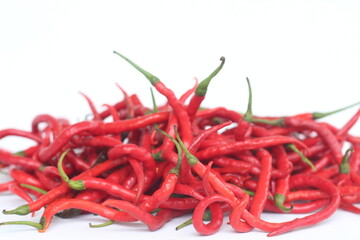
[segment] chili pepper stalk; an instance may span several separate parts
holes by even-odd
[[[221,57],[220,59],[221,63],[209,76],[202,81],[200,82],[195,91],[195,93],[191,99],[187,107],[187,111],[190,117],[190,119],[193,119],[201,104],[204,99],[208,89],[208,87],[212,79],[219,73],[223,66],[225,62],[225,57]]]

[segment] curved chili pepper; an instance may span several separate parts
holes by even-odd
[[[215,107],[217,108],[208,109],[204,109],[200,111],[197,112],[196,117],[197,118],[212,118],[219,117],[224,118],[228,121],[237,122],[242,118],[242,115],[237,112],[230,110],[224,107]]]
[[[134,203],[138,203],[139,200],[141,196],[144,192],[145,188],[145,176],[144,172],[143,165],[135,159],[131,158],[128,159],[128,160],[136,176],[137,180],[137,193],[134,200]]]
[[[20,184],[22,183],[32,185],[37,187],[42,188],[44,187],[38,179],[32,175],[26,172],[19,169],[12,169],[9,173],[9,174],[16,182]]]
[[[146,224],[148,227],[150,231],[154,231],[160,228],[169,220],[175,217],[183,215],[186,211],[176,211],[168,209],[163,209],[158,212],[155,216],[143,210],[137,206],[129,202],[120,200],[108,200],[103,203],[105,206],[114,207],[129,214],[136,219]]]
[[[1,162],[5,164],[10,164],[10,165],[22,167],[26,169],[33,170],[37,170],[43,167],[43,163],[40,162],[31,158],[19,156],[16,156],[8,152],[1,149],[0,150],[0,162]]]
[[[33,140],[38,143],[40,143],[42,142],[42,138],[35,134],[34,133],[21,130],[17,129],[10,128],[8,129],[0,130],[0,139],[1,139],[7,136],[17,136],[27,138]]]
[[[313,212],[323,208],[328,205],[330,201],[328,198],[323,198],[325,199],[320,199],[308,202],[302,203],[291,203],[292,209],[290,212],[285,212],[276,206],[273,201],[267,200],[265,206],[264,210],[267,211],[277,213],[281,213],[300,214],[304,214],[313,213]]]
[[[0,184],[0,192],[3,192],[9,190],[9,188],[12,184],[17,183],[13,180],[11,180]]]
[[[18,184],[14,183],[15,184],[10,184],[9,187],[9,191],[15,194],[24,200],[29,203],[33,202],[33,200],[29,194],[21,188]]]
[[[307,146],[298,140],[292,137],[282,136],[271,136],[267,137],[263,137],[248,139],[241,141],[235,141],[235,142],[209,148],[199,151],[196,155],[199,160],[209,159],[218,156],[229,154],[236,152],[239,152],[243,150],[263,148],[280,145],[284,144],[291,143],[297,144],[307,150]]]
[[[353,127],[360,117],[360,108],[351,119],[337,132],[336,136],[341,139],[345,137],[348,133],[351,128]]]
[[[54,188],[55,188],[61,184],[60,179],[55,178],[46,176],[46,174],[44,172],[40,171],[35,171],[35,174],[36,176],[39,180],[41,184],[44,188],[46,190],[50,190]]]
[[[136,159],[141,162],[142,162],[144,166],[145,173],[144,192],[148,189],[152,182],[155,176],[155,161],[151,154],[145,149],[134,144],[123,144],[114,147],[108,151],[108,155],[109,159],[114,159],[125,156]]]
[[[47,147],[40,149],[38,155],[39,161],[46,161],[55,155],[69,142],[72,137],[81,133],[88,132],[98,135],[105,134],[109,134],[120,133],[137,129],[150,125],[165,121],[168,119],[168,112],[159,112],[132,119],[124,120],[120,122],[110,122],[86,121],[80,122],[72,125],[63,130],[54,141],[52,144]]]
[[[62,198],[61,200],[55,201],[46,207],[43,213],[41,218],[40,223],[43,227],[39,232],[45,232],[48,228],[54,215],[59,212],[63,210],[72,208],[79,209],[96,214],[105,218],[119,222],[130,222],[137,221],[132,216],[126,215],[119,211],[105,205],[93,202],[80,199],[68,198]]]
[[[203,235],[210,235],[216,233],[220,228],[223,222],[223,212],[218,202],[220,201],[224,201],[224,198],[223,198],[219,195],[214,194],[207,197],[206,197],[200,201],[194,210],[192,217],[192,219],[193,225],[197,232],[198,232]],[[209,206],[211,213],[211,217],[212,215],[210,222],[206,224],[203,223],[203,216],[205,211]]]
[[[297,218],[282,225],[277,229],[268,234],[268,236],[272,236],[287,232],[296,228],[303,227],[315,224],[324,220],[331,216],[336,210],[339,206],[341,202],[339,192],[335,185],[334,185],[329,181],[319,177],[312,175],[296,175],[291,177],[290,182],[292,187],[298,187],[309,186],[318,188],[328,193],[330,197],[330,203],[324,208],[318,212],[302,218]]]
[[[206,196],[210,196],[210,195],[214,194],[214,190],[212,188],[209,183],[209,178],[210,172],[213,162],[211,161],[206,165],[206,169],[202,180],[203,189],[204,191]]]
[[[178,125],[178,120],[176,116],[173,111],[171,111],[169,116],[169,120],[168,120],[165,132],[170,136],[174,138],[175,136],[175,132],[174,127]],[[153,152],[171,151],[174,147],[174,144],[168,137],[164,137],[161,146],[156,149],[153,150]]]
[[[188,90],[180,96],[179,100],[184,106],[185,104],[185,103],[191,95],[195,92],[198,85],[198,80],[196,77],[194,78],[195,82],[194,86]]]
[[[92,100],[85,94],[81,92],[79,92],[86,100],[90,108],[93,115],[93,120],[96,120],[101,121],[102,119],[95,106]]]
[[[67,183],[63,183],[55,188],[50,190],[46,195],[41,196],[32,203],[20,206],[15,209],[7,211],[5,209],[3,212],[4,214],[8,214],[27,215],[28,213],[36,211],[51,202],[58,197],[64,194],[70,190]],[[72,179],[73,180],[80,179],[86,177],[92,177],[97,176],[106,171],[122,164],[126,163],[126,161],[122,159],[118,159],[116,160],[109,160],[99,164],[88,170],[81,173],[77,176]]]
[[[302,121],[296,118],[286,118],[285,121],[286,126],[294,127],[316,131],[323,140],[326,143],[330,150],[334,158],[339,165],[341,163],[342,155],[342,149],[340,144],[335,135],[327,128],[323,126],[316,122],[309,120],[302,120]]]
[[[115,50],[114,53],[121,57],[126,61],[132,66],[145,76],[156,89],[159,92],[167,98],[169,104],[174,110],[174,112],[178,119],[181,119],[180,123],[179,121],[182,136],[185,142],[185,145],[188,146],[192,140],[193,137],[191,129],[191,125],[188,113],[187,112],[181,103],[176,97],[173,91],[166,87],[163,82],[161,82],[158,78],[146,71],[141,68],[129,59],[117,52]]]

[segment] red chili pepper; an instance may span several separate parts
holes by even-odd
[[[10,186],[15,183],[17,183],[13,180],[11,180],[0,184],[0,192],[8,191]]]
[[[360,116],[360,108],[355,114],[336,134],[339,139],[340,137],[340,139],[345,137],[358,120]]]
[[[188,90],[184,93],[183,93],[179,99],[180,102],[184,105],[185,105],[185,103],[188,99],[195,91],[198,85],[198,80],[195,76],[194,80],[195,78],[195,83],[193,87]]]
[[[178,120],[174,112],[170,112],[169,119],[167,123],[167,124],[165,132],[170,136],[174,138],[175,136],[175,132],[174,127],[178,125]],[[165,151],[172,151],[173,147],[174,149],[174,144],[168,137],[164,137],[161,146],[156,149],[153,150],[154,153]]]
[[[92,112],[93,116],[93,120],[97,120],[100,121],[102,120],[101,117],[98,112],[92,100],[85,94],[81,92],[79,92],[86,100]]]
[[[148,72],[144,70],[134,63],[129,59],[114,50],[114,53],[121,57],[145,76],[156,89],[159,92],[167,98],[169,105],[173,108],[174,112],[178,119],[182,119],[179,123],[179,128],[180,126],[182,136],[184,140],[186,146],[189,146],[190,142],[191,142],[193,137],[191,129],[191,125],[189,116],[186,110],[179,100],[176,97],[173,91],[165,86],[165,84],[159,80],[159,79]]]
[[[341,201],[339,192],[335,185],[334,185],[329,181],[319,177],[312,175],[296,175],[292,176],[290,182],[292,187],[302,187],[306,186],[315,187],[320,189],[328,193],[330,198],[330,203],[324,208],[318,212],[315,213],[302,218],[297,218],[289,222],[282,225],[277,229],[268,234],[268,236],[272,236],[287,232],[296,228],[303,227],[315,224],[324,220],[330,217],[336,210],[339,206]]]
[[[125,132],[144,127],[150,125],[165,121],[168,117],[169,112],[159,112],[132,119],[124,120],[120,122],[111,122],[85,121],[74,124],[63,130],[59,135],[52,144],[47,147],[40,149],[38,155],[39,161],[46,161],[51,158],[55,155],[70,141],[73,136],[86,132],[89,132],[97,135],[104,134],[109,134],[120,133]]]
[[[137,206],[129,202],[121,200],[108,200],[103,203],[105,206],[114,207],[119,209],[129,214],[136,219],[146,224],[148,227],[150,231],[154,231],[162,227],[166,222],[174,217],[183,215],[186,212],[182,211],[176,211],[168,209],[164,209],[159,212],[155,216],[143,210]],[[162,214],[159,213],[162,211]],[[166,218],[164,217],[167,216]]]
[[[30,174],[26,172],[19,169],[12,169],[9,174],[18,184],[22,183],[35,186],[41,188],[43,188],[43,186],[39,180],[37,178]]]
[[[287,195],[286,194],[286,199],[288,202],[303,201],[309,201],[321,199],[329,198],[329,194],[325,192],[320,190],[309,189],[305,189],[303,190],[299,190],[289,191]]]
[[[38,179],[45,190],[50,190],[57,187],[61,184],[60,179],[46,176],[46,174],[44,172],[40,171],[35,171],[35,174]]]
[[[137,203],[144,192],[145,188],[145,175],[143,166],[140,162],[135,159],[132,158],[128,158],[128,160],[136,176],[137,180],[137,193],[134,200],[135,205]]]
[[[206,197],[200,201],[194,210],[192,217],[192,219],[193,225],[197,232],[198,232],[203,235],[211,235],[217,232],[220,228],[223,222],[223,211],[220,206],[218,202],[226,200],[220,195],[214,194],[207,197]],[[203,222],[203,216],[205,211],[209,206],[211,213],[211,220],[209,223],[205,224]]]
[[[284,206],[284,202],[286,201],[286,197],[289,190],[289,186],[290,172],[288,175],[282,178],[277,179],[275,184],[276,184],[275,194],[274,197],[274,201],[277,207],[278,207],[283,211],[287,212],[292,210],[292,206],[288,207]],[[280,171],[281,170],[292,169],[292,165],[290,161],[289,162],[288,157],[284,148],[285,147],[279,146],[277,146],[273,148],[273,149],[276,160],[277,165]]]
[[[20,206],[13,210],[3,211],[4,214],[8,214],[27,215],[28,213],[36,211],[51,202],[58,197],[64,194],[70,190],[66,182],[62,184],[55,188],[49,191],[48,194],[40,196],[39,198],[32,203]],[[121,165],[127,162],[122,159],[115,160],[109,160],[99,164],[73,178],[73,180],[80,179],[86,177],[94,177],[100,175],[108,170],[120,165]]]
[[[33,133],[38,135],[40,132],[39,126],[41,123],[45,123],[51,128],[54,135],[55,136],[57,136],[61,130],[61,126],[62,127],[59,121],[59,120],[52,116],[47,114],[40,114],[42,115],[38,115],[33,119],[32,124],[32,131]]]
[[[327,198],[323,199],[320,199],[308,202],[302,203],[291,203],[292,209],[290,212],[285,212],[277,207],[274,203],[274,202],[269,200],[266,202],[264,210],[267,211],[277,213],[281,213],[300,214],[308,214],[323,208],[329,204],[330,200]]]
[[[152,182],[155,176],[155,161],[151,154],[145,149],[138,146],[134,144],[121,144],[123,145],[118,145],[114,147],[108,151],[108,155],[109,159],[116,159],[120,157],[125,157],[125,156],[136,159],[141,162],[144,166],[145,173],[144,192],[148,189]]]
[[[242,118],[241,114],[238,113],[234,111],[228,109],[224,107],[216,107],[218,108],[206,109],[202,110],[197,112],[196,117],[197,118],[208,118],[206,119],[218,117],[225,118],[226,120],[224,121],[229,121],[229,120],[233,122],[237,122]]]
[[[41,143],[42,142],[42,138],[30,132],[25,131],[16,129],[9,128],[9,129],[0,130],[0,139],[1,139],[7,136],[15,136],[27,138],[36,141],[37,143]]]
[[[261,149],[257,150],[257,155],[261,160],[261,174],[259,175],[258,184],[255,194],[253,198],[251,206],[249,211],[254,217],[259,218],[264,208],[265,202],[267,198],[269,189],[270,183],[272,164],[272,157],[268,151],[264,149]]]
[[[54,215],[59,212],[63,210],[72,208],[79,209],[99,215],[108,219],[120,222],[132,222],[137,220],[129,215],[126,215],[119,211],[105,205],[93,202],[80,199],[68,198],[61,198],[61,199],[50,204],[46,207],[43,213],[41,218],[40,223],[43,227],[39,232],[45,232],[48,228]]]
[[[17,184],[15,183],[10,185],[9,186],[9,191],[15,194],[24,200],[29,203],[33,202],[33,200],[29,194]]]
[[[244,140],[250,137],[251,134],[253,129],[252,127],[253,127],[251,123],[250,122],[253,117],[252,108],[252,91],[249,79],[247,78],[246,78],[248,86],[248,105],[246,113],[243,116],[238,122],[238,125],[235,130],[234,134],[235,140],[240,141]]]
[[[341,163],[342,155],[341,146],[335,135],[327,128],[318,123],[311,120],[300,120],[296,118],[286,118],[285,121],[286,126],[294,127],[304,129],[313,130],[311,131],[316,131],[323,140],[326,143],[330,150],[336,162],[339,164]]]
[[[20,167],[31,170],[37,170],[43,167],[43,164],[40,162],[31,158],[19,156],[16,156],[8,152],[1,149],[0,150],[0,162],[4,163],[5,164],[9,164],[11,165]]]
[[[238,141],[218,146],[211,147],[198,152],[196,155],[199,160],[209,159],[218,156],[229,154],[236,152],[239,152],[244,150],[255,149],[263,148],[291,143],[297,144],[307,150],[307,146],[298,140],[292,137],[282,136],[270,136],[268,137],[263,137],[248,139],[242,141]]]

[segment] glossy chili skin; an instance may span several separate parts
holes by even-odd
[[[342,157],[342,152],[341,145],[334,134],[327,128],[317,122],[310,120],[301,120],[295,117],[291,118],[290,117],[285,119],[285,122],[286,126],[316,131],[323,140],[326,143],[330,150],[336,162],[340,165]]]
[[[113,207],[120,209],[134,218],[146,224],[148,227],[150,231],[154,231],[162,227],[166,222],[175,217],[180,216],[186,212],[184,211],[178,211],[167,209],[160,210],[155,216],[143,210],[137,206],[129,202],[120,200],[108,200],[104,202],[105,207],[106,206]]]
[[[303,143],[296,139],[291,137],[283,136],[270,136],[268,137],[264,137],[251,139],[247,139],[243,141],[239,141],[209,148],[199,151],[196,155],[199,160],[208,159],[214,157],[219,156],[250,149],[256,149],[279,145],[290,143],[298,144],[304,148],[307,149],[307,148]]]
[[[145,149],[134,144],[121,144],[123,145],[118,145],[108,151],[108,156],[110,160],[115,159],[126,156],[135,159],[143,164],[144,168],[145,179],[143,191],[146,191],[152,183],[153,180],[155,176],[155,161],[152,155]]]
[[[23,205],[13,210],[3,212],[6,214],[12,214],[25,215],[31,212],[37,211],[57,198],[66,193],[70,190],[67,183],[64,182],[57,187],[49,191],[48,194],[41,196],[33,202],[29,204]],[[108,170],[125,163],[124,159],[119,159],[117,160],[105,161],[86,171],[73,178],[75,180],[85,177],[92,177],[97,176]]]
[[[257,151],[257,155],[261,160],[261,173],[259,176],[258,185],[254,196],[252,202],[249,213],[250,212],[254,217],[260,218],[260,216],[263,211],[267,197],[268,197],[268,192],[270,184],[271,175],[272,163],[272,157],[268,151],[264,149],[260,149],[258,150]]]
[[[32,170],[37,170],[43,167],[43,163],[40,162],[31,158],[19,156],[14,155],[6,151],[0,149],[0,162],[7,164],[9,164],[27,169]]]
[[[47,207],[42,215],[40,223],[43,225],[43,229],[39,232],[45,232],[48,228],[54,215],[59,212],[63,210],[72,208],[79,209],[99,215],[108,219],[120,222],[132,222],[137,220],[128,215],[126,215],[119,211],[105,205],[93,202],[80,199],[68,198],[61,198],[61,199],[53,202]]]
[[[290,211],[293,209],[284,206],[284,202],[286,201],[286,197],[289,191],[289,183],[291,171],[287,175],[282,178],[277,179],[276,182],[276,186],[274,198],[275,204],[282,210],[286,212],[286,211]],[[280,171],[281,170],[292,169],[292,165],[288,158],[287,154],[283,146],[277,146],[273,148],[273,149],[276,160],[277,165]]]
[[[223,222],[223,211],[220,206],[218,202],[222,202],[225,199],[218,195],[214,194],[204,198],[199,203],[194,210],[192,218],[194,229],[195,227],[196,231],[202,235],[211,235],[217,232],[220,228]],[[203,223],[203,216],[205,211],[209,206],[211,213],[212,217],[210,222],[206,224]]]
[[[296,228],[303,227],[315,224],[322,221],[326,219],[334,213],[339,206],[341,202],[340,194],[336,186],[329,181],[325,179],[312,175],[296,175],[291,177],[290,181],[291,187],[298,187],[309,186],[318,188],[328,193],[330,197],[330,201],[328,205],[326,205],[323,209],[318,212],[312,214],[302,218],[297,218],[281,226],[277,229],[268,234],[268,236],[272,236],[276,235],[292,230]]]
[[[61,150],[61,148],[67,144],[73,136],[86,132],[88,132],[97,135],[110,134],[126,132],[144,127],[165,121],[168,119],[168,112],[158,112],[136,118],[125,120],[118,122],[112,122],[86,121],[76,123],[70,126],[63,130],[55,140],[49,146],[44,148],[39,151],[38,156],[39,161],[46,161],[52,157]]]

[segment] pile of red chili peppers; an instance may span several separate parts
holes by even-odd
[[[163,82],[119,53],[114,52],[145,76],[159,93],[166,97],[167,102],[161,106],[145,107],[136,95],[128,95],[123,89],[124,99],[112,105],[104,105],[107,109],[99,112],[89,97],[84,95],[92,110],[92,119],[72,124],[65,119],[45,114],[36,116],[32,122],[30,131],[15,129],[0,130],[0,137],[17,136],[33,140],[35,144],[22,151],[14,153],[0,149],[0,167],[11,176],[11,181],[0,183],[0,192],[10,191],[28,203],[11,210],[4,210],[3,214],[26,215],[45,208],[39,222],[23,221],[0,222],[0,225],[17,224],[31,225],[43,233],[47,230],[54,216],[69,218],[82,214],[96,214],[108,220],[103,224],[90,226],[99,227],[114,223],[141,221],[152,231],[158,229],[175,217],[189,215],[190,220],[177,228],[178,230],[190,223],[202,235],[214,234],[222,227],[224,218],[228,218],[228,224],[238,232],[248,232],[255,228],[266,232],[271,236],[318,223],[329,218],[338,208],[358,214],[360,209],[357,205],[360,201],[360,138],[348,133],[360,117],[360,109],[340,129],[318,119],[351,107],[358,106],[359,102],[329,113],[304,113],[292,116],[276,117],[263,117],[252,115],[252,94],[249,80],[249,102],[247,112],[242,114],[224,107],[200,108],[210,82],[221,70],[225,62],[224,58],[220,59],[221,63],[209,76],[178,98]],[[301,213],[307,215],[285,222],[270,222],[262,219],[261,215],[264,211],[278,213]]]

